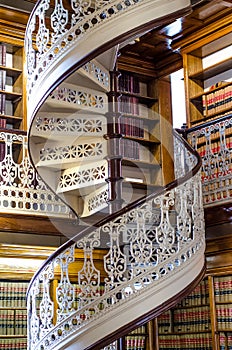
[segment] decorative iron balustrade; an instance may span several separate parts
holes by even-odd
[[[50,4],[50,0],[43,0],[38,3],[30,19],[27,34],[28,39],[26,43],[27,59],[28,83],[28,90],[30,94],[38,80],[42,79],[43,74],[54,62],[59,57],[72,46],[76,46],[83,36],[93,31],[98,27],[109,20],[110,17],[115,17],[140,4],[142,0],[111,1],[105,0],[101,1],[91,0],[86,2],[80,3],[74,0],[70,0],[70,5],[68,9],[64,6],[62,1],[56,1],[54,9]],[[92,74],[104,86],[108,89],[109,83],[109,76],[101,67],[93,62],[89,62],[82,68]],[[49,10],[53,11],[49,17],[48,14]],[[32,37],[35,37],[34,44],[31,40]],[[48,25],[48,19],[50,19],[50,23]]]
[[[109,75],[106,69],[92,58],[97,56],[96,51],[106,43],[107,49],[111,50],[109,42],[113,41],[115,46],[122,41],[122,35],[130,32],[137,27],[138,34],[154,27],[154,23],[169,15],[174,18],[179,16],[179,11],[186,13],[190,10],[191,6],[190,0],[104,0],[91,0],[84,2],[73,0],[65,2],[61,0],[54,1],[46,0],[40,0],[37,3],[30,17],[26,32],[25,48],[27,60],[27,90],[29,106],[28,112],[30,117],[40,103],[48,89],[56,84],[62,69],[68,71],[75,70],[81,67],[82,74],[87,74],[92,76],[93,81],[98,82],[105,91],[109,91]],[[115,32],[115,23],[118,19],[118,24],[123,20],[124,25],[119,25]],[[86,45],[86,39],[89,43],[89,49]],[[108,67],[109,70],[114,67]],[[33,94],[36,90],[37,94]]]
[[[135,300],[148,291],[152,294],[156,288],[160,289],[160,283],[181,271],[193,261],[196,263],[204,253],[204,225],[201,186],[201,179],[199,169],[199,159],[183,141],[180,136],[174,134],[174,165],[176,176],[176,180],[157,195],[153,194],[136,204],[120,210],[116,215],[111,215],[93,228],[88,228],[63,246],[52,256],[45,263],[35,276],[30,285],[27,298],[28,312],[28,350],[35,350],[56,349],[60,343],[81,332],[95,322],[99,322],[107,315],[126,303]],[[96,264],[96,258],[97,254],[102,254],[101,263]],[[56,286],[55,293],[51,294],[53,289],[51,285]]]
[[[224,117],[194,128],[187,130],[187,139],[194,149],[198,151],[202,159],[202,171],[201,175],[202,179],[203,203],[205,207],[230,201],[232,197],[232,121],[232,115],[228,115]]]
[[[67,218],[70,212],[70,208],[63,203],[53,192],[51,192],[37,174],[29,159],[27,148],[27,138],[26,133],[14,132],[7,132],[1,131],[0,136],[0,212],[7,213],[34,215],[41,215],[63,217]]]

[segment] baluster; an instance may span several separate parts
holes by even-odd
[[[79,309],[93,300],[99,297],[100,285],[100,271],[95,267],[93,255],[95,248],[100,246],[100,228],[92,233],[94,234],[89,235],[81,240],[77,242],[77,248],[82,249],[84,254],[84,258],[83,267],[78,272],[78,283],[81,290],[80,295],[80,302]]]
[[[68,10],[64,8],[62,0],[55,0],[55,5],[53,13],[51,15],[51,26],[54,31],[52,34],[52,43],[55,43],[57,39],[67,31],[66,24],[67,26],[68,20]]]
[[[42,288],[43,292],[42,299],[40,305],[40,315],[41,327],[40,325],[41,333],[41,338],[48,331],[53,327],[53,322],[52,324],[54,313],[54,304],[51,299],[50,294],[50,282],[54,277],[54,263],[53,261],[48,265],[47,265],[41,273],[40,276],[42,283]]]
[[[50,0],[43,0],[40,4],[36,12],[37,16],[38,16],[39,24],[38,31],[36,35],[36,45],[38,52],[37,56],[38,60],[40,59],[40,55],[48,51],[49,47],[49,29],[46,28],[45,19],[45,14],[47,9],[48,11],[50,3]]]
[[[119,285],[126,280],[125,274],[127,266],[126,265],[126,255],[122,252],[120,244],[120,239],[125,235],[126,229],[126,225],[122,221],[124,220],[119,220],[119,222],[111,222],[105,225],[102,229],[102,234],[108,233],[110,238],[109,247],[109,252],[105,255],[104,259],[104,263],[105,271],[107,272],[108,276],[105,281],[109,289],[113,288]]]
[[[186,183],[176,190],[176,191],[178,195],[178,199],[180,208],[177,217],[177,231],[180,236],[180,240],[185,241],[189,239],[191,235],[192,229],[192,220],[189,214],[188,207],[190,204],[191,206],[190,200],[188,203],[188,199],[190,199],[191,193],[191,188],[189,188],[190,183]]]
[[[37,314],[37,297],[39,294],[39,279],[37,278],[33,283],[32,287],[31,287],[29,296],[28,297],[27,305],[28,325],[27,331],[28,345],[30,346],[29,350],[33,349],[32,345],[35,345],[38,341],[40,337],[40,322],[39,318]]]
[[[157,259],[160,262],[168,258],[172,254],[179,250],[179,242],[176,236],[175,229],[172,225],[170,221],[170,209],[174,207],[175,203],[174,192],[167,192],[166,194],[159,197],[155,198],[154,203],[160,206],[161,213],[161,217],[160,221],[159,226],[156,227],[156,241],[158,245],[157,252]]]
[[[69,267],[70,263],[74,262],[75,258],[74,256],[75,250],[75,244],[74,244],[58,256],[55,260],[56,263],[60,265],[61,271],[61,278],[56,290],[56,299],[58,304],[57,317],[57,322],[59,322],[73,311],[74,293],[74,288],[70,282],[69,277]]]

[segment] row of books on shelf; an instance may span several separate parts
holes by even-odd
[[[232,303],[230,304],[220,304],[216,306],[216,313],[218,329],[221,330],[227,330],[231,329],[232,323]]]
[[[223,110],[232,107],[232,85],[226,85],[224,88],[222,84],[222,88],[214,91],[211,88],[211,92],[207,94],[202,96],[203,114],[204,116],[208,116],[213,114],[215,113],[219,113]]]
[[[212,350],[212,341],[211,334],[209,333],[204,333],[196,334],[198,333],[194,334],[172,335],[159,335],[159,350],[193,350],[191,349],[198,350]]]
[[[1,309],[0,312],[0,335],[26,335],[27,333],[27,310],[25,309]]]
[[[119,121],[120,129],[120,133],[126,136],[136,137],[143,138],[144,136],[144,123],[143,119],[139,119],[121,116]]]
[[[2,66],[6,66],[6,61],[7,49],[6,44],[2,43],[0,43],[0,65]]]
[[[201,307],[184,308],[176,309],[173,311],[170,310],[162,314],[158,318],[158,323],[159,333],[169,333],[173,332],[176,333],[181,332],[198,331],[202,331],[209,330],[211,326],[210,323],[210,311],[208,307],[203,306]]]
[[[125,337],[125,350],[144,350],[146,347],[146,336],[144,335],[140,335],[132,336],[134,335],[129,335]]]
[[[26,294],[28,286],[28,282],[18,282],[4,281],[0,281],[0,307],[6,308],[15,307],[15,308],[19,307],[26,308]]]
[[[209,290],[208,281],[209,280],[205,279],[201,281],[193,291],[188,296],[181,300],[181,302],[176,305],[176,307],[195,306],[201,305],[204,304],[209,304]]]
[[[219,335],[219,349],[222,350],[232,350],[232,332],[220,332]]]
[[[119,112],[132,115],[137,115],[137,117],[140,113],[139,105],[139,101],[137,97],[134,97],[122,95],[120,98],[119,107]]]
[[[120,153],[122,156],[124,158],[132,160],[136,160],[145,162],[150,163],[153,156],[152,155],[149,149],[138,142],[133,140],[125,139],[121,139],[120,142]]]
[[[203,203],[206,204],[211,203],[215,203],[218,201],[219,201],[232,198],[232,186],[230,186],[231,188],[220,190],[219,190],[212,192],[208,192],[204,191],[204,187],[203,190]]]
[[[27,339],[25,338],[1,338],[0,341],[0,349],[3,350],[27,350]]]
[[[138,77],[135,76],[130,74],[124,73],[122,73],[119,77],[118,82],[118,86],[119,90],[123,92],[136,93],[140,93],[140,86]]]
[[[214,285],[215,301],[218,302],[232,302],[232,280],[231,276],[222,276],[218,277],[214,277]]]

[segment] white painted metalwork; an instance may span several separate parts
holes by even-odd
[[[28,350],[75,349],[85,349],[137,318],[155,308],[179,292],[198,276],[204,265],[204,224],[201,197],[201,183],[199,173],[191,176],[198,159],[186,147],[178,136],[174,136],[174,162],[176,181],[173,186],[140,202],[136,207],[125,206],[123,210],[102,221],[95,227],[88,227],[64,246],[47,261],[34,278],[28,292]],[[109,90],[109,74],[95,61],[86,64],[89,53],[92,58],[100,46],[117,44],[124,33],[179,10],[190,7],[190,0],[119,0],[84,1],[70,0],[69,12],[61,0],[55,0],[54,8],[50,7],[50,0],[40,0],[31,16],[27,31],[26,49],[28,80],[28,117],[34,116],[31,126],[32,139],[30,152],[39,169],[53,190],[57,190],[79,210],[79,195],[82,191],[81,217],[90,216],[108,205],[108,185],[104,183],[107,171],[106,163],[103,159],[120,158],[120,137],[107,143],[108,150],[103,139],[109,136],[99,120],[92,115],[99,114],[100,118],[108,111],[104,92]],[[71,84],[60,84],[60,79],[78,66],[81,61],[80,75],[87,76],[101,87],[98,92]],[[55,279],[58,279],[56,293],[52,293],[51,285],[55,286]],[[47,100],[38,113],[37,108],[46,96]],[[117,349],[116,343],[112,343],[105,350]],[[59,86],[51,93],[54,86]],[[98,189],[91,190],[96,185]]]
[[[100,113],[102,114],[107,112],[107,98],[106,94],[95,90],[80,86],[71,84],[64,83],[55,89],[50,95],[46,102],[47,104],[57,108],[63,108],[61,107],[77,110],[81,109],[82,110],[86,110],[89,112]]]
[[[69,191],[77,190],[81,188],[88,187],[89,191],[93,191],[95,186],[102,184],[106,184],[105,180],[106,180],[108,172],[107,160],[102,160],[104,161],[96,162],[95,160],[94,164],[86,164],[78,167],[78,166],[63,171],[59,179],[57,190],[57,194],[62,193]]]
[[[197,174],[170,190],[122,214],[113,220],[106,223],[81,238],[77,238],[76,242],[63,250],[42,269],[33,282],[29,290],[28,300],[29,306],[28,324],[29,330],[29,350],[58,349],[74,335],[82,334],[83,329],[90,328],[96,321],[101,325],[101,318],[105,319],[118,308],[128,303],[135,302],[148,292],[152,295],[162,282],[174,275],[179,273],[196,259],[201,259],[204,249],[204,224],[201,191],[201,184],[200,171]],[[183,176],[189,174],[198,160],[187,150],[182,142],[176,136],[175,147],[175,163],[182,167],[180,171]],[[51,301],[48,290],[48,286],[52,281],[54,272],[57,271],[57,263],[61,272],[60,281],[57,288],[57,317],[53,317],[53,305],[55,301]],[[74,296],[74,285],[72,279],[71,265],[75,262],[79,255],[83,256],[83,266],[75,272],[78,294]],[[100,269],[95,266],[95,251],[101,248],[104,252],[104,266]],[[43,296],[33,292],[38,284]],[[41,320],[43,327],[38,328],[38,316]],[[75,307],[74,300],[78,298],[79,302]],[[40,313],[35,309],[34,305],[38,306]],[[52,271],[48,276],[47,269]]]
[[[195,130],[188,133],[188,140],[192,146],[194,148],[198,151],[202,159],[202,180],[203,202],[205,207],[226,202],[230,202],[232,197],[232,140],[231,136],[232,124],[231,114],[227,116],[217,122],[215,121],[207,126],[202,126]]]
[[[113,42],[117,45],[122,34],[151,21],[184,9],[190,9],[190,0],[124,0],[96,1],[91,0],[83,2],[72,0],[68,9],[61,0],[56,0],[54,7],[50,6],[50,0],[41,0],[37,4],[28,24],[26,35],[26,41],[25,45],[27,61],[27,72],[28,76],[27,85],[28,100],[29,102],[28,115],[29,119],[46,92],[57,82],[58,77],[65,71],[71,70],[80,60],[84,60],[90,52],[94,52],[102,45]],[[104,73],[99,75],[99,71],[94,68],[90,70],[92,76],[96,80],[105,80]],[[33,94],[36,89],[37,93]]]
[[[54,216],[67,218],[70,213],[70,209],[52,192],[51,192],[40,178],[32,165],[29,158],[27,148],[27,136],[19,133],[1,132],[0,137],[1,144],[0,145],[0,212],[5,213],[12,213],[17,214]]]

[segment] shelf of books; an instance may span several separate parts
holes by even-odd
[[[27,332],[27,320],[26,297],[26,293],[29,282],[27,281],[23,281],[1,280],[0,283],[0,339],[1,349],[10,350],[8,349],[19,350],[27,350],[27,342],[26,338]]]
[[[232,350],[232,275],[226,275],[224,276],[215,276],[213,280],[214,286],[214,295],[216,310],[216,329],[218,337],[219,347],[220,350]]]
[[[169,349],[168,350],[180,349],[188,350],[192,349],[199,350],[232,350],[232,275],[207,276],[195,289],[190,295],[185,298],[173,308],[165,312],[158,317],[159,350]]]
[[[153,186],[162,184],[162,176],[158,175],[161,171],[161,152],[160,121],[158,115],[151,107],[158,102],[156,98],[148,95],[149,87],[149,83],[146,79],[129,72],[121,72],[118,80],[119,106],[120,117],[119,118],[119,130],[122,136],[120,144],[120,151],[123,158],[122,162],[123,168],[123,177],[132,179],[134,184],[137,182]],[[130,167],[134,168],[130,171]]]
[[[16,129],[23,128],[23,44],[13,41],[15,40],[10,40],[9,42],[3,41],[0,42],[0,128],[7,129]]]
[[[159,350],[169,349],[167,350],[176,349],[185,349],[212,350],[212,338],[211,331],[210,314],[209,293],[207,279],[206,279],[201,282],[189,296],[184,299],[172,309],[167,311],[158,317],[159,346]]]
[[[127,335],[125,338],[125,350],[144,350],[148,347],[146,347],[146,343],[147,333],[146,326],[141,326]]]
[[[203,123],[211,119],[218,118],[224,115],[232,110],[232,80],[231,57],[231,34],[226,30],[220,27],[219,23],[216,34],[213,27],[209,28],[204,40],[196,40],[183,47],[181,51],[183,57],[184,77],[186,96],[186,105],[188,126],[192,126],[198,123]],[[195,35],[200,38],[201,32]]]

